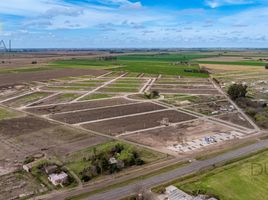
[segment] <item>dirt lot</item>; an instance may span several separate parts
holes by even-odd
[[[199,89],[161,89],[156,87],[152,90],[156,90],[160,92],[161,93],[175,93],[196,94],[219,94],[219,92],[215,89],[216,90],[212,89],[211,90]]]
[[[187,109],[196,112],[201,113],[205,115],[216,115],[224,113],[232,112],[236,110],[235,109],[227,100],[223,100],[221,101],[205,103],[197,105],[190,106],[184,107]]]
[[[46,99],[38,102],[31,105],[29,106],[35,106],[44,105],[60,103],[65,103],[70,101],[81,96],[81,94],[67,93],[63,94],[59,94]]]
[[[4,120],[0,121],[0,135],[10,138],[11,137],[15,137],[20,135],[29,134],[29,133],[37,131],[41,129],[50,128],[54,126],[56,126],[55,125],[47,121],[32,117],[22,117],[18,118],[15,118],[7,120]]]
[[[142,114],[137,116],[125,117],[118,119],[107,120],[99,122],[91,123],[83,125],[83,127],[87,128],[87,129],[96,131],[101,132],[106,134],[115,135],[123,133],[127,131],[133,131],[159,126],[162,124],[160,123],[164,118],[168,118],[170,123],[175,123],[188,120],[194,119],[195,118],[191,116],[186,114],[175,111],[163,111],[161,112],[146,114]]]
[[[29,86],[25,85],[12,85],[14,86],[4,87],[5,86],[1,87],[0,85],[0,100],[3,100],[18,96],[19,95],[23,94],[29,91]]]
[[[16,172],[18,173],[13,173],[3,176],[1,176],[0,183],[0,198],[1,200],[22,199],[18,196],[25,194],[30,194],[39,193],[43,192],[47,190],[47,188],[43,186],[39,183],[29,174],[27,174],[23,172]]]
[[[206,95],[186,96],[174,94],[164,94],[164,99],[160,101],[176,106],[188,106],[194,104],[198,104],[210,102],[217,101],[225,99],[225,97],[224,96],[210,95]]]
[[[0,77],[0,88],[1,86],[12,85],[26,82],[37,81],[41,81],[58,78],[62,77],[73,76],[91,75],[98,76],[103,74],[107,72],[108,71],[103,70],[83,69],[56,69],[54,70],[48,70],[36,72],[29,72],[14,74],[8,73],[10,74],[1,74]]]
[[[61,126],[45,129],[21,136],[15,138],[23,148],[23,149],[34,152],[40,152],[42,149],[50,155],[56,155],[60,157],[64,156],[69,153],[84,147],[88,147],[108,141],[108,139],[103,137],[94,135],[87,132],[75,129],[65,127]]]
[[[206,122],[201,120],[195,120],[197,121],[183,123],[176,126],[176,127],[172,126],[163,128],[160,128],[148,131],[140,132],[128,135],[121,137],[127,140],[152,147],[158,148],[165,149],[169,146],[172,146],[183,142],[191,141],[197,139],[217,133],[230,131],[230,129],[210,122]]]
[[[245,119],[244,118],[241,114],[235,113],[227,113],[229,114],[219,115],[221,116],[217,116],[215,117],[223,120],[226,121],[236,124],[237,124],[244,127],[253,129],[252,125]]]
[[[36,118],[30,117],[23,117],[6,120],[2,120],[0,123],[0,175],[16,169],[18,164],[24,161],[25,157],[31,155],[38,153],[45,153],[49,156],[53,156],[62,157],[71,152],[84,148],[106,142],[108,139],[103,137],[94,135],[88,132],[79,130],[72,128],[62,126],[57,124],[53,124]]]
[[[36,92],[34,93],[33,93],[16,98],[8,101],[4,102],[4,104],[12,107],[18,107],[26,105],[32,103],[48,96],[54,93],[42,92]]]
[[[132,114],[151,111],[157,110],[164,109],[164,107],[151,103],[138,103],[140,104],[124,105],[120,106],[97,109],[86,111],[77,112],[65,114],[56,114],[52,116],[53,119],[64,122],[74,124],[83,122],[96,120],[114,117]]]
[[[55,105],[44,106],[33,108],[26,109],[26,111],[27,111],[38,114],[50,114],[55,113],[72,111],[86,109],[102,107],[109,106],[125,104],[131,103],[135,102],[122,98],[112,98],[114,99],[109,99],[93,101],[80,102],[76,103],[72,103]]]

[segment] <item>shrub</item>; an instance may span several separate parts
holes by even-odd
[[[228,89],[228,93],[227,91],[228,95],[232,98],[231,99],[235,100],[239,98],[246,97],[247,91],[247,87],[248,89],[247,85],[238,84],[235,84],[231,85]]]
[[[144,161],[142,159],[138,158],[135,160],[135,164],[138,165],[143,165],[144,163]]]
[[[257,124],[264,128],[268,128],[268,113],[266,112],[259,112],[261,113],[257,113],[255,116],[255,117]]]
[[[160,93],[158,91],[154,90],[149,93],[146,93],[144,94],[146,98],[151,99],[155,99],[159,97],[160,97]]]
[[[33,162],[35,160],[33,156],[27,156],[24,161],[23,163],[26,164]]]
[[[265,66],[265,69],[268,69],[268,62]]]

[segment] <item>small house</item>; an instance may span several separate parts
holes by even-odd
[[[109,163],[112,164],[117,164],[118,160],[117,162],[116,158],[112,157],[109,159]]]
[[[58,185],[62,185],[66,183],[68,180],[68,175],[64,172],[62,172],[58,174],[50,174],[48,178],[51,183],[56,186]]]

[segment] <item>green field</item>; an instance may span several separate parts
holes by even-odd
[[[48,96],[49,94],[50,93],[42,92],[34,92],[36,93],[29,94],[18,98],[13,101],[9,102],[8,103],[9,106],[12,106],[17,107],[25,105],[39,100]]]
[[[210,57],[214,56],[210,56],[197,54],[192,54],[166,54],[144,55],[145,54],[138,55],[134,55],[118,56],[116,60],[109,60],[107,61],[95,59],[78,59],[58,61],[51,63],[51,66],[65,68],[76,68],[107,69],[111,69],[115,71],[124,71],[134,73],[158,74],[173,75],[189,76],[196,77],[208,77],[208,74],[196,72],[185,72],[185,70],[197,70],[201,69],[197,66],[189,66],[181,64],[177,65],[173,65],[172,63],[177,62],[188,62],[194,59]]]
[[[165,53],[161,53],[157,54],[138,54],[134,55],[118,56],[119,61],[120,60],[124,60],[129,61],[127,60],[144,61],[151,61],[170,62],[185,61],[189,61],[195,59],[199,59],[203,58],[214,57],[218,56],[217,54],[213,55],[196,54],[190,53],[180,53],[182,54],[175,53],[171,54]]]
[[[250,157],[222,167],[212,170],[208,172],[178,183],[174,184],[181,189],[189,193],[195,194],[199,193],[203,193],[211,195],[216,197],[222,200],[244,200],[263,199],[267,199],[268,193],[268,181],[267,183],[268,175],[267,171],[268,157],[268,150],[262,152]],[[262,173],[258,173],[263,169]]]
[[[1,107],[0,108],[0,120],[9,119],[15,117],[16,117],[16,113],[13,112],[8,110]]]
[[[259,61],[237,61],[233,62],[235,61],[230,62],[226,61],[196,61],[200,64],[216,64],[231,65],[237,65],[252,66],[265,66],[266,64],[266,63]]]

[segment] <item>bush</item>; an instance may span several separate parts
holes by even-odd
[[[255,115],[255,119],[257,123],[257,124],[264,128],[268,128],[268,113],[266,112],[260,112],[262,113],[258,113]]]
[[[265,66],[265,69],[268,69],[268,62]]]
[[[245,85],[239,84],[235,84],[231,85],[228,89],[228,92],[227,92],[231,99],[236,100],[239,98],[247,97],[246,96],[247,92],[247,88],[249,88]]]
[[[143,165],[144,163],[144,161],[142,159],[138,158],[135,160],[135,164],[139,166],[139,165]]]
[[[147,99],[155,99],[159,97],[160,97],[160,93],[158,91],[154,90],[149,93],[146,93],[144,94]]]
[[[37,61],[32,61],[32,64],[37,64]]]
[[[91,180],[91,177],[89,175],[83,174],[81,179],[83,182],[87,182]]]
[[[257,113],[256,109],[252,108],[247,108],[246,110],[246,114],[247,114],[253,118],[254,118]]]
[[[33,162],[35,160],[33,156],[27,156],[24,161],[23,163],[26,164]]]

